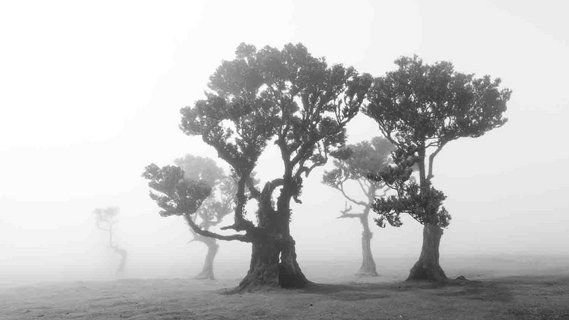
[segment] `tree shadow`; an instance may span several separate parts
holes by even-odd
[[[451,280],[445,283],[406,281],[387,283],[356,283],[334,284],[319,284],[315,283],[303,290],[304,292],[325,295],[332,299],[347,301],[355,301],[388,298],[399,293],[415,291],[426,295],[442,297],[457,297],[475,300],[508,302],[513,300],[512,290],[505,286],[495,283],[476,281],[463,280]]]

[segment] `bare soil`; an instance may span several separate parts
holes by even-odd
[[[451,285],[439,286],[427,283],[414,283],[393,281],[377,278],[356,282],[351,281],[331,284],[319,284],[305,290],[276,289],[227,295],[226,291],[236,284],[236,279],[221,281],[205,281],[182,279],[143,280],[139,279],[98,282],[47,283],[29,286],[0,289],[0,320],[43,319],[569,319],[569,275],[521,276],[461,281]]]

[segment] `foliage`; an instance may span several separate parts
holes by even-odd
[[[161,208],[160,215],[164,216],[190,214],[194,214],[199,208],[202,203],[211,193],[211,186],[202,180],[192,180],[184,178],[184,171],[180,168],[176,166],[165,166],[161,168],[154,164],[147,166],[142,176],[149,180],[149,185],[154,191],[150,191],[150,197],[157,202],[158,206]]]
[[[335,188],[348,180],[357,180],[366,181],[368,175],[379,172],[387,165],[389,155],[393,148],[390,142],[384,138],[380,137],[375,137],[368,141],[364,141],[354,145],[349,145],[344,148],[335,154],[333,162],[334,170],[326,171],[323,177],[323,182],[328,185]]]
[[[194,216],[194,220],[199,217],[200,220],[199,227],[205,230],[217,225],[222,221],[224,217],[231,213],[234,207],[236,188],[235,178],[224,174],[223,170],[212,159],[191,155],[187,155],[183,158],[176,159],[174,163],[180,167],[184,172],[184,178],[187,180],[200,180],[206,183],[212,188],[210,196],[205,199]]]
[[[384,187],[382,182],[367,179],[368,175],[378,173],[387,165],[390,152],[393,148],[392,144],[384,138],[379,137],[375,137],[368,141],[364,141],[354,145],[349,145],[334,154],[333,169],[324,172],[322,183],[340,191],[346,199],[355,204],[366,207],[371,204],[367,201],[360,201],[349,195],[345,190],[345,186],[348,181],[356,181],[367,199],[376,196],[376,192]],[[360,217],[356,214],[350,214],[351,206],[342,212],[342,217]]]
[[[98,228],[105,231],[109,231],[116,222],[116,218],[119,212],[119,207],[107,207],[105,208],[97,208],[92,212],[95,214],[96,224]]]
[[[174,160],[174,164],[181,168],[184,172],[184,177],[185,179],[198,181],[199,179],[212,187],[225,177],[223,169],[218,166],[215,161],[209,158],[191,155],[190,153],[185,156]]]
[[[353,68],[336,65],[329,67],[324,59],[313,57],[303,45],[288,44],[281,50],[267,46],[260,50],[251,45],[241,44],[236,51],[236,59],[229,61],[224,61],[211,77],[205,99],[197,101],[192,107],[186,107],[181,110],[182,116],[181,128],[187,135],[200,135],[205,143],[215,148],[219,157],[229,164],[237,179],[235,215],[235,225],[227,227],[239,231],[253,232],[258,229],[253,223],[244,218],[244,206],[249,197],[259,200],[264,194],[266,199],[271,199],[272,192],[281,186],[281,193],[277,203],[279,213],[289,215],[288,203],[292,197],[299,202],[303,179],[316,167],[325,164],[331,152],[343,147],[346,138],[345,125],[358,111],[372,80],[369,75],[359,75]],[[278,177],[266,183],[263,190],[257,190],[253,182],[252,173],[260,156],[270,141],[279,146],[285,171]],[[176,186],[181,181],[177,176],[160,184],[152,183],[151,187],[158,191],[171,193],[175,200],[182,200],[197,189],[189,190],[190,185]],[[160,206],[178,212],[197,209],[189,205],[178,207],[154,194]],[[157,168],[150,168],[148,178],[152,180],[160,177],[152,174]],[[227,240],[228,236],[209,234],[215,237]],[[251,240],[247,237],[238,239],[246,241]],[[172,168],[166,170],[172,174]]]
[[[378,174],[369,176],[372,180],[384,182],[397,193],[377,200],[372,208],[381,216],[377,221],[380,226],[387,222],[396,226],[401,225],[400,214],[406,212],[423,224],[428,223],[446,227],[450,219],[450,215],[442,205],[445,195],[432,186],[434,158],[448,142],[464,137],[478,137],[492,129],[502,126],[507,120],[503,115],[511,93],[510,89],[499,89],[500,79],[492,80],[489,75],[478,79],[473,75],[456,72],[451,62],[438,62],[432,65],[424,64],[422,60],[416,56],[401,58],[395,61],[399,68],[383,77],[376,78],[368,94],[369,104],[363,111],[378,123],[380,129],[387,139],[397,147],[393,155],[394,164],[386,168]],[[418,166],[419,184],[412,175],[412,166]]]

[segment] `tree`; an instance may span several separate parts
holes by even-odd
[[[325,164],[329,155],[345,144],[345,126],[358,112],[372,80],[370,75],[359,75],[353,68],[336,65],[329,67],[324,59],[313,57],[302,44],[288,44],[281,50],[267,46],[259,51],[252,45],[240,44],[236,51],[236,59],[222,62],[211,77],[205,99],[197,101],[193,106],[183,108],[181,128],[187,135],[196,135],[217,151],[219,157],[228,163],[237,179],[236,202],[234,213],[234,223],[221,229],[235,231],[228,235],[205,230],[194,224],[190,224],[196,233],[222,240],[234,240],[252,243],[252,253],[249,271],[237,289],[251,289],[261,286],[278,286],[286,288],[302,288],[310,284],[298,265],[294,241],[289,228],[291,216],[291,199],[299,203],[303,181],[314,168]],[[269,143],[276,145],[280,152],[282,171],[263,185],[262,189],[256,188],[251,175],[259,158]],[[244,204],[252,198],[257,202],[256,223],[247,218]],[[166,192],[164,196],[175,201],[175,194],[170,195]],[[173,204],[172,210],[182,210]]]
[[[397,193],[376,200],[373,209],[379,216],[377,224],[381,225],[386,222],[396,226],[401,225],[400,213],[408,213],[416,220],[424,225],[422,250],[419,259],[411,269],[408,280],[446,281],[447,278],[439,263],[439,245],[443,230],[449,224],[450,215],[441,204],[446,197],[443,192],[434,188],[432,183],[434,159],[446,144],[454,140],[465,137],[475,138],[506,123],[507,119],[503,117],[511,93],[510,89],[500,89],[500,79],[492,79],[488,76],[477,78],[473,75],[456,72],[450,62],[438,62],[432,65],[424,64],[422,60],[415,56],[401,58],[395,61],[399,68],[381,77],[375,79],[368,95],[369,102],[364,112],[377,122],[382,133],[396,148],[393,154],[394,166],[387,167],[380,173],[371,177],[378,181],[382,181]],[[418,184],[412,173],[414,165],[418,166]]]
[[[367,178],[369,174],[374,174],[380,171],[387,165],[389,155],[393,148],[391,144],[386,139],[378,137],[373,137],[370,142],[366,141],[353,145],[347,145],[345,154],[340,153],[333,162],[335,168],[325,172],[323,178],[323,182],[333,188],[339,190],[348,201],[355,205],[363,207],[363,212],[359,213],[351,213],[352,207],[347,205],[338,218],[358,218],[363,228],[361,243],[362,245],[362,264],[356,276],[377,276],[376,266],[371,249],[371,240],[373,235],[369,227],[369,215],[371,207],[379,193],[384,187],[383,182],[371,180]],[[356,182],[365,197],[365,200],[360,200],[347,193],[346,188],[349,182]]]
[[[108,233],[108,245],[114,252],[120,256],[120,262],[116,270],[116,275],[121,277],[124,273],[124,268],[126,263],[127,257],[127,251],[119,246],[113,242],[113,227],[117,222],[116,218],[119,213],[119,207],[108,207],[106,208],[98,208],[94,210],[96,221],[96,225],[99,229],[104,231]]]
[[[223,170],[211,159],[192,155],[187,155],[183,158],[176,159],[174,163],[184,171],[184,179],[191,181],[202,181],[212,188],[210,196],[204,200],[197,211],[193,215],[180,213],[190,226],[188,219],[192,219],[192,223],[198,225],[202,230],[207,230],[220,224],[225,216],[227,216],[233,210],[236,185],[233,178],[224,174]],[[190,242],[196,241],[205,244],[208,249],[202,270],[195,278],[198,279],[215,279],[213,269],[214,260],[219,247],[215,238],[204,236],[197,233],[190,227],[193,238]]]

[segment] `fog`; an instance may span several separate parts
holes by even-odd
[[[393,60],[402,55],[417,54],[427,62],[450,60],[460,72],[499,77],[513,92],[507,111],[508,123],[477,139],[461,139],[448,144],[436,159],[434,185],[448,196],[445,206],[453,217],[441,241],[441,264],[455,274],[477,257],[509,259],[521,267],[530,256],[544,268],[569,266],[569,173],[567,76],[569,69],[569,22],[564,18],[569,5],[562,1],[533,2],[505,1],[309,1],[254,1],[130,2],[100,1],[95,3],[23,1],[0,3],[0,113],[0,286],[49,281],[112,280],[118,259],[107,247],[106,235],[95,226],[94,208],[119,206],[116,241],[129,252],[125,273],[126,278],[189,278],[201,269],[206,247],[190,241],[190,231],[181,217],[159,217],[157,205],[148,197],[149,189],[141,176],[144,167],[153,162],[163,166],[186,154],[216,157],[216,153],[198,138],[185,136],[179,128],[179,109],[203,97],[208,78],[223,59],[231,59],[239,42],[280,47],[288,42],[302,42],[314,56],[325,56],[329,63],[342,63],[378,77],[394,67]],[[320,183],[324,167],[313,171],[305,183],[300,204],[293,204],[292,233],[297,243],[298,260],[309,278],[355,273],[361,261],[361,228],[358,222],[336,218],[346,202],[339,192]],[[406,216],[402,228],[372,226],[372,248],[380,274],[406,274],[420,252],[422,226]],[[222,241],[214,267],[219,278],[238,279],[247,272],[250,244]],[[375,123],[359,114],[348,126],[350,144],[381,135]],[[276,151],[269,148],[259,162],[258,175],[263,180],[274,178]]]

